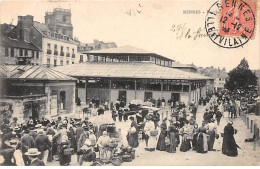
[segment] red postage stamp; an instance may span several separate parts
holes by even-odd
[[[244,45],[251,40],[254,36],[256,21],[255,17],[257,9],[257,0],[219,0],[213,4],[208,11],[205,22],[206,31],[210,39],[217,45],[224,48],[236,48]]]

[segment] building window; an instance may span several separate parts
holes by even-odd
[[[54,47],[54,51],[57,51],[57,45],[55,43]]]
[[[51,66],[50,65],[50,59],[48,57],[47,62],[47,67]]]
[[[11,57],[14,57],[14,48],[11,48]]]
[[[5,47],[5,56],[8,57],[9,55],[8,47]]]
[[[219,78],[219,81],[221,81],[221,78]]]
[[[23,49],[20,49],[19,52],[19,56],[23,56]]]
[[[51,46],[51,44],[49,42],[47,45],[47,49],[50,50]]]
[[[83,55],[80,55],[80,61],[78,62],[83,62]]]
[[[28,56],[28,50],[25,50],[25,56]]]
[[[62,67],[63,65],[63,61],[61,59],[60,64]]]
[[[74,49],[72,49],[72,54],[74,54]]]
[[[34,56],[34,51],[31,51],[31,57],[34,58],[35,54]]]
[[[66,23],[67,19],[66,20],[66,16],[63,16],[63,22]]]
[[[71,63],[74,64],[74,62]]]
[[[37,50],[36,55],[36,59],[39,59],[39,52]]]
[[[69,65],[69,61],[67,59],[66,64]]]
[[[58,66],[57,65],[57,60],[54,60],[54,67]]]
[[[67,53],[69,53],[69,47],[67,47]]]

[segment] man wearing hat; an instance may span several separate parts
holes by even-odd
[[[218,107],[216,114],[217,124],[218,126],[220,123],[221,117],[223,116],[222,113]]]
[[[215,140],[215,136],[217,133],[217,127],[215,121],[216,120],[212,118],[210,121],[210,123],[208,123],[207,127],[208,129],[207,134],[209,135],[210,139],[208,142],[208,151],[213,151],[214,142]]]
[[[89,131],[88,133],[89,129],[86,125],[83,129],[84,129],[84,131],[81,135],[78,141],[78,150],[83,146],[87,138],[89,138]]]
[[[48,136],[46,135],[45,134],[43,129],[39,129],[38,134],[38,135],[35,140],[35,146],[38,150],[39,151],[41,152],[41,158],[46,166],[47,162],[49,150],[51,147],[51,143]]]
[[[29,130],[29,135],[33,137],[34,141],[35,139],[36,138],[38,134],[37,135],[37,131],[34,127],[30,127]]]
[[[29,166],[30,164],[30,159],[25,154],[28,150],[29,149],[34,147],[34,141],[33,137],[29,135],[29,131],[27,128],[25,131],[24,129],[24,134],[21,138],[21,140],[19,144],[20,150],[21,150],[23,159],[25,166]]]
[[[39,159],[38,160],[38,156],[42,153],[38,151],[37,148],[31,148],[24,154],[28,156],[31,161],[30,167],[31,166],[45,166],[44,162]]]
[[[3,156],[4,160],[3,164],[2,162],[1,165],[4,166],[16,166],[15,160],[16,162],[14,155],[15,149],[13,148],[8,148],[0,151],[0,155]],[[12,159],[15,159],[13,160],[14,162],[13,164]]]

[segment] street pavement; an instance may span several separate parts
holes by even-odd
[[[241,166],[250,165],[260,165],[260,147],[253,151],[253,143],[247,143],[243,141],[247,138],[253,137],[251,133],[246,129],[246,125],[243,123],[242,118],[238,117],[237,119],[233,120],[233,126],[239,131],[234,136],[237,143],[242,149],[238,149],[238,157],[230,157],[222,154],[221,150],[223,137],[221,137],[215,141],[214,148],[217,151],[211,151],[205,154],[201,154],[194,151],[190,150],[186,152],[180,152],[178,146],[176,153],[172,154],[168,153],[164,151],[158,151],[150,152],[144,150],[145,146],[145,142],[142,140],[140,141],[139,146],[136,150],[136,158],[131,162],[126,162],[122,163],[122,166],[143,166],[147,165],[151,166],[155,165],[166,166],[221,166],[225,165],[226,166],[236,165],[234,166],[243,165]],[[121,127],[123,138],[123,143],[127,145],[126,137],[125,137],[130,127],[130,121],[124,122],[119,122],[115,122],[117,129]],[[93,116],[89,117],[91,121],[99,121],[99,119],[105,120],[112,121],[111,111],[106,111],[104,115],[100,116]],[[218,134],[223,133],[223,130],[229,119],[227,112],[224,112],[224,118],[222,118],[220,124],[217,129]],[[200,128],[203,118],[203,113],[206,107],[207,106],[199,106],[197,113],[197,122]],[[72,161],[69,166],[78,166],[76,159],[76,155],[72,155]],[[53,166],[59,165],[58,161],[54,161],[46,165]],[[163,109],[165,110],[160,111],[160,114],[164,113],[165,116],[167,109]],[[75,115],[79,118],[79,114]],[[82,115],[80,117],[83,118]]]

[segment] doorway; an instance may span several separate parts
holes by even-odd
[[[153,93],[151,92],[145,92],[144,97],[144,101],[147,101],[153,98]]]
[[[60,91],[60,105],[61,103],[60,109],[62,110],[66,110],[66,92],[64,91]]]
[[[126,101],[127,91],[124,91],[120,90],[119,93],[119,97],[118,97],[120,101],[124,101],[126,104]]]
[[[171,98],[173,99],[174,103],[178,101],[180,101],[180,93],[171,93]]]

